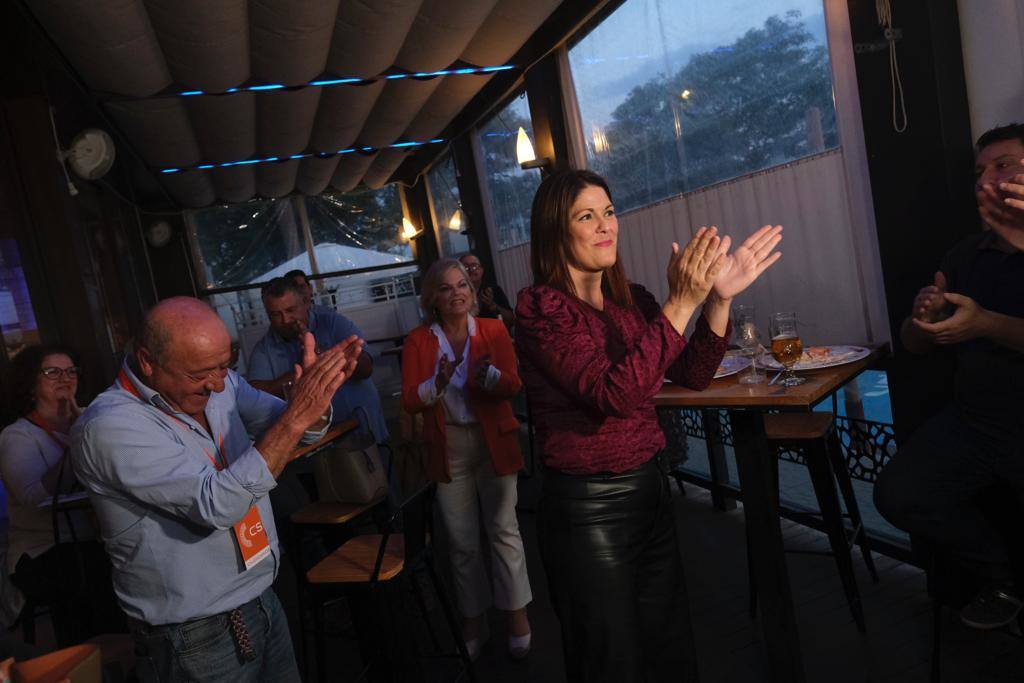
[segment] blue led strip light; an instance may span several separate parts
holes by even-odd
[[[212,164],[208,163],[187,167],[172,167],[159,169],[160,173],[169,174],[229,167],[279,162],[314,157],[324,159],[356,152],[375,153],[384,149],[402,149],[446,142],[443,138],[435,138],[425,141],[405,141],[392,144],[382,148],[364,147],[342,149],[335,152],[306,152],[280,157],[276,156],[263,158],[248,159]]]
[[[396,80],[410,78],[431,78],[439,76],[454,75],[485,74],[515,69],[515,65],[507,64],[495,66],[458,68],[426,72],[401,73],[389,74],[367,79],[352,77],[331,78],[314,80],[307,83],[292,86],[276,83],[237,87],[230,88],[222,92],[217,92],[198,90],[190,90],[173,93],[183,97],[210,95],[220,95],[241,92],[253,92],[310,87],[326,87],[345,84],[368,84],[380,79],[389,80]]]

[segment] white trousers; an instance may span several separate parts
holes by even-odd
[[[526,606],[532,599],[524,551],[516,514],[517,492],[517,474],[497,476],[479,425],[458,426],[448,424],[446,428],[447,450],[453,481],[437,485],[437,498],[442,519],[448,533],[456,595],[462,616],[472,618],[483,614],[492,604],[502,610],[515,610]],[[485,531],[490,546],[493,593],[486,572],[480,535],[481,511]]]

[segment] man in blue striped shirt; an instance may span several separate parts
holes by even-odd
[[[112,565],[115,592],[129,620],[136,643],[139,676],[142,681],[299,681],[285,616],[271,588],[281,558],[268,495],[299,441],[314,441],[326,431],[332,394],[353,374],[362,343],[352,336],[317,357],[312,336],[307,334],[291,404],[255,389],[230,369],[230,339],[224,324],[210,307],[197,299],[175,298],[160,303],[148,313],[136,350],[126,360],[116,382],[89,406],[72,430],[74,469],[79,480],[88,488]]]

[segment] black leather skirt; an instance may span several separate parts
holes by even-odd
[[[667,472],[657,457],[630,471],[620,474],[574,475],[545,470],[544,492],[537,514],[542,558],[548,579],[551,598],[560,622],[568,681],[662,682],[697,681],[697,669],[686,589],[679,553]]]

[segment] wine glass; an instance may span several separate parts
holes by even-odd
[[[765,378],[757,365],[757,357],[762,348],[760,335],[755,322],[755,310],[754,306],[740,305],[735,308],[734,319],[734,335],[736,344],[740,347],[740,354],[750,360],[749,368],[741,373],[738,378],[739,384],[759,384],[764,382]]]
[[[800,360],[802,353],[802,342],[799,335],[795,314],[791,312],[782,312],[773,314],[770,319],[771,349],[772,357],[785,368],[786,373],[780,381],[781,385],[788,387],[796,386],[806,382],[806,379],[795,375],[792,368]]]

